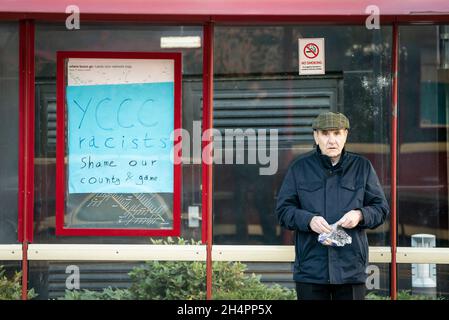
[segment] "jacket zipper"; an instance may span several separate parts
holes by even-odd
[[[324,198],[324,216],[327,220],[327,200],[326,196],[327,192],[327,178],[325,178]],[[329,251],[330,251],[330,247],[327,248],[328,264],[328,283],[331,283],[331,263]]]

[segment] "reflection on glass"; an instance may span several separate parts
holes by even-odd
[[[228,153],[233,163],[214,164],[214,242],[220,244],[292,244],[292,233],[279,227],[274,210],[278,190],[289,164],[297,157],[313,148],[312,121],[321,111],[332,110],[344,112],[351,122],[351,129],[346,149],[364,155],[373,163],[388,199],[390,191],[389,122],[390,116],[391,28],[386,26],[379,30],[369,30],[361,26],[257,26],[240,27],[230,26],[219,26],[215,28],[214,93],[214,126],[223,137],[227,130],[234,130],[236,136],[247,140],[242,161],[239,165],[237,138],[218,149],[224,154]],[[298,38],[325,38],[326,58],[326,74],[321,76],[298,76]],[[278,129],[277,162],[275,175],[261,175],[259,169],[267,166],[258,156],[253,163],[248,160],[251,147],[248,137],[253,129],[257,138],[262,129]],[[389,223],[368,232],[370,246],[386,246],[389,242]]]
[[[35,242],[54,243],[150,243],[150,239],[143,237],[55,237],[55,183],[56,169],[55,165],[56,121],[56,51],[125,51],[148,52],[169,52],[174,51],[182,53],[183,80],[182,121],[183,128],[191,133],[193,121],[199,121],[201,116],[200,110],[202,91],[202,48],[179,48],[161,49],[161,37],[186,36],[202,37],[202,27],[194,26],[177,26],[89,24],[75,32],[67,30],[61,24],[37,24],[35,39],[36,97],[35,190],[35,227],[34,232]],[[188,213],[189,206],[198,206],[201,202],[200,184],[201,180],[201,164],[184,164],[182,168],[181,236],[186,239],[201,240],[201,225],[189,224]],[[105,215],[116,214],[118,210],[108,209],[115,204],[102,202],[107,208],[93,212],[89,210],[81,210],[78,215],[79,221],[85,221],[86,215],[95,218],[98,223],[106,222]],[[90,199],[75,199],[79,201],[90,201]],[[164,202],[171,199],[159,199]]]
[[[398,246],[412,246],[412,236],[420,234],[428,234],[435,237],[437,247],[449,247],[448,204],[448,169],[449,79],[449,41],[447,36],[449,28],[446,24],[438,26],[402,26],[399,33],[400,39],[399,116],[398,183]]]
[[[409,297],[412,299],[449,299],[449,265],[421,264],[398,264],[398,298],[404,297],[403,298]]]
[[[19,31],[18,24],[14,23],[2,23],[0,26],[0,87],[0,118],[3,119],[0,129],[0,198],[0,244],[6,244],[17,243],[18,239],[18,162],[19,145],[18,143],[19,113]]]

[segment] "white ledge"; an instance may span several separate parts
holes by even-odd
[[[212,255],[213,260],[218,261],[242,261],[249,262],[253,261],[268,262],[293,262],[295,259],[295,253],[294,246],[275,246],[277,245],[269,246],[251,246],[229,245],[214,245]],[[369,247],[369,263],[391,263],[391,249],[388,247]]]
[[[0,260],[7,261],[21,261],[22,259],[22,245],[20,244],[16,244],[12,245],[0,245]]]
[[[206,261],[206,245],[115,245],[109,244],[105,245],[83,244],[30,244],[28,248],[28,260],[54,261],[146,261],[150,260],[171,261]],[[214,261],[272,262],[293,262],[295,257],[294,246],[279,245],[275,246],[225,245],[214,245],[212,251],[212,257]],[[419,263],[449,264],[449,248],[425,248],[397,247],[397,263],[407,264]],[[12,245],[0,245],[0,261],[22,261],[22,247],[19,243]],[[369,247],[369,263],[391,263],[391,247],[376,247]]]
[[[206,251],[205,246],[193,245],[108,245],[76,244],[66,244],[62,245],[56,244],[30,244],[28,248],[28,260],[40,260],[83,261],[146,261],[150,260],[171,261],[206,261]]]
[[[397,263],[411,264],[412,263],[421,263],[444,264],[449,264],[449,248],[440,248],[406,247],[398,247],[396,255]]]

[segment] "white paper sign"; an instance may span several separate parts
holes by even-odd
[[[117,59],[95,58],[70,58],[67,65],[68,72],[67,77],[68,86],[114,85],[154,83],[159,82],[169,82],[174,80],[174,61],[167,59]]]
[[[299,40],[299,75],[312,75],[325,74],[325,49],[324,38],[304,38]]]
[[[67,138],[68,168],[68,190],[70,194],[83,193],[173,193],[174,179],[173,163],[169,160],[172,153],[170,137],[174,129],[174,61],[170,59],[109,59],[69,58],[68,67],[66,94],[68,134]]]

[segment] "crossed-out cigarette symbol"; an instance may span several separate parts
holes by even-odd
[[[309,44],[306,44],[303,50],[304,54],[307,58],[312,59],[317,57],[319,53],[319,48],[316,44],[312,43],[307,43]]]

